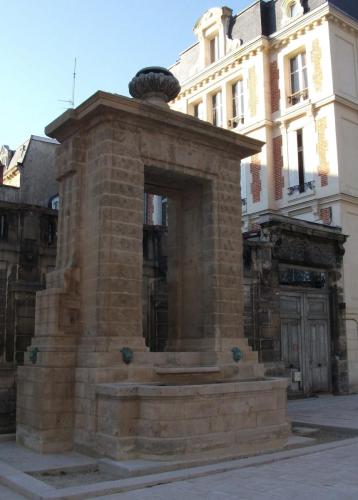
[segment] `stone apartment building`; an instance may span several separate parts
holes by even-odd
[[[269,213],[303,221],[315,232],[316,226],[339,229],[348,237],[341,271],[335,269],[340,277],[334,286],[338,290],[342,287],[338,306],[345,355],[334,350],[332,320],[333,310],[331,298],[321,304],[331,325],[330,332],[320,335],[311,332],[317,339],[316,348],[322,349],[324,335],[328,335],[330,347],[325,356],[346,365],[348,390],[358,390],[358,268],[356,261],[358,246],[358,178],[356,168],[358,150],[358,3],[348,0],[270,0],[254,2],[241,12],[235,13],[227,7],[209,9],[196,23],[194,29],[197,41],[182,53],[171,69],[182,85],[181,92],[171,104],[172,108],[233,131],[264,141],[262,152],[243,161],[241,168],[241,183],[244,232],[260,229],[263,215]],[[299,337],[291,346],[301,355],[307,334],[306,318],[310,315],[308,296],[312,290],[307,282],[298,279],[281,289],[281,323],[276,326],[276,336],[282,360],[285,355],[282,343],[284,324],[289,324],[289,338]],[[290,272],[293,277],[320,271],[320,266],[302,258],[290,262]],[[310,239],[303,250],[302,242],[296,241],[296,256],[309,251]],[[290,367],[293,350],[286,360],[286,365]],[[250,297],[253,292],[251,288],[246,292]],[[291,315],[297,311],[297,319]],[[304,371],[301,360],[300,372]],[[291,321],[284,323],[291,316]]]
[[[57,218],[56,202],[58,190],[54,169],[54,155],[58,142],[51,139],[32,136],[14,151],[6,146],[1,146],[0,153],[1,184],[0,189],[0,432],[8,432],[14,430],[15,420],[15,390],[16,368],[23,363],[24,353],[31,342],[34,330],[35,312],[35,296],[37,291],[45,287],[46,274],[55,266],[56,252]]]

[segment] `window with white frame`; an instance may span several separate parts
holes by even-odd
[[[281,21],[281,27],[282,27],[289,23],[293,21],[298,17],[304,14],[305,9],[302,4],[301,0],[279,0],[281,5],[280,4],[282,14]]]
[[[202,120],[204,119],[204,109],[203,102],[201,101],[196,103],[193,106],[193,113],[194,117],[195,117]]]
[[[308,85],[307,74],[306,57],[306,53],[303,51],[294,56],[289,59],[290,85],[290,94],[288,98],[289,103],[293,105],[298,103],[308,98]]]
[[[313,158],[312,156],[310,135],[311,131],[310,127],[293,130],[288,133],[288,140],[289,176],[289,183],[288,194],[301,193],[314,189],[314,185],[312,165]]]
[[[231,128],[235,128],[240,125],[244,124],[244,115],[245,111],[244,106],[244,91],[243,80],[241,79],[231,85],[232,107],[232,119],[229,125]]]
[[[220,127],[223,125],[223,121],[222,116],[223,116],[222,103],[222,93],[219,91],[211,96],[212,110],[212,121],[213,125]]]
[[[218,60],[219,58],[220,53],[219,48],[219,37],[220,36],[216,35],[210,39],[209,40],[209,63],[212,63]]]

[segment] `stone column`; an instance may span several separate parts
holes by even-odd
[[[244,337],[243,324],[243,297],[242,274],[242,248],[241,215],[240,169],[236,159],[227,160],[219,166],[221,176],[217,183],[216,203],[217,225],[217,253],[216,257],[217,267],[217,287],[215,293],[215,323],[220,334],[220,345],[222,350],[231,348],[239,344]]]
[[[78,132],[68,139],[57,150],[57,163],[60,186],[60,196],[62,208],[59,212],[57,270],[47,276],[47,289],[36,294],[35,334],[31,346],[25,356],[24,366],[18,368],[17,419],[17,441],[41,452],[61,451],[71,449],[73,444],[75,375],[76,353],[78,338],[80,333],[79,266],[79,234],[81,230],[80,208],[81,204],[81,189],[86,143]]]

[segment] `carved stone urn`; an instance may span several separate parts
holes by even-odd
[[[170,71],[165,68],[159,67],[146,67],[137,72],[133,79],[129,82],[129,91],[132,97],[140,99],[159,105],[165,105],[179,94],[181,88],[178,80]]]

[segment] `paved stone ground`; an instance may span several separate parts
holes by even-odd
[[[358,429],[358,395],[340,396],[331,396],[327,395],[316,398],[311,398],[300,400],[289,401],[288,406],[291,419],[305,423],[335,427],[341,428]]]
[[[125,493],[99,497],[108,500],[211,500],[286,500],[290,499],[299,500],[358,500],[358,444],[355,444],[272,463],[228,472],[144,489]]]
[[[271,463],[213,475],[125,493],[100,497],[107,500],[218,500],[274,500],[358,500],[358,443]],[[313,424],[342,428],[358,429],[358,394],[349,396],[326,396],[289,402],[289,413],[292,420]]]
[[[26,498],[25,497],[16,493],[11,491],[11,490],[0,484],[0,499],[3,500],[23,500]]]
[[[325,449],[320,450],[305,448],[302,455],[279,460],[279,454],[273,454],[271,462],[258,465],[252,465],[229,471],[131,491],[98,497],[104,500],[211,500],[274,500],[358,500],[358,439],[330,443]],[[358,395],[343,397],[328,396],[312,399],[289,402],[289,412],[292,419],[310,424],[325,425],[332,427],[350,429],[358,429]],[[0,485],[0,500],[21,500],[23,497]],[[72,457],[76,462],[79,457]]]

